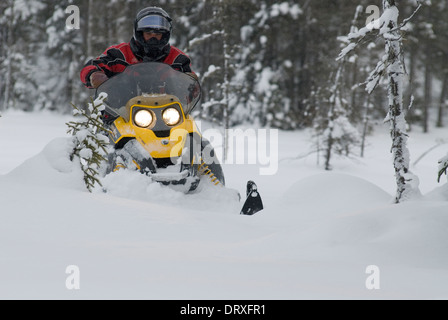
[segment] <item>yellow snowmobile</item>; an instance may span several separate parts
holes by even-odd
[[[114,151],[109,153],[107,173],[122,169],[138,170],[155,181],[187,193],[195,191],[203,179],[208,179],[217,186],[225,186],[223,170],[212,146],[201,134],[191,114],[199,102],[201,95],[201,88],[197,79],[188,74],[177,71],[167,64],[152,62],[130,65],[121,73],[111,78],[98,87],[97,96],[104,91],[107,95],[103,120],[109,130],[109,138]],[[252,214],[262,209],[261,198],[255,208],[250,203],[243,214]],[[251,198],[256,198],[253,193],[257,193],[255,184],[250,186]],[[249,194],[249,183],[247,190]]]

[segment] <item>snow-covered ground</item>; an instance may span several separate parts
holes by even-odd
[[[8,111],[0,119],[0,299],[295,299],[448,299],[448,187],[445,176],[437,183],[437,161],[447,153],[448,145],[440,146],[421,159],[411,170],[419,176],[422,198],[396,205],[391,203],[396,190],[390,152],[390,140],[386,127],[378,125],[369,141],[365,158],[333,159],[333,172],[325,172],[317,162],[316,154],[309,155],[311,139],[308,131],[278,132],[278,145],[274,134],[270,134],[271,150],[278,148],[278,171],[272,175],[260,175],[260,168],[267,168],[266,162],[224,166],[227,186],[244,194],[246,180],[256,180],[266,209],[253,216],[239,216],[240,205],[231,192],[218,193],[216,188],[205,187],[200,194],[185,195],[155,184],[150,184],[139,174],[119,172],[103,180],[109,193],[84,191],[78,168],[67,159],[66,123],[71,117],[47,113],[24,113]],[[448,135],[446,129],[432,129],[429,134],[423,134],[416,128],[410,134],[411,162]],[[256,131],[258,140],[262,140],[262,131]]]

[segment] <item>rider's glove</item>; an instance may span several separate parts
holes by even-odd
[[[108,78],[104,72],[99,71],[92,73],[90,77],[90,82],[92,85],[92,87],[96,89],[98,87],[104,82],[109,79]]]

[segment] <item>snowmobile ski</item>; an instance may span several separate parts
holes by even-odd
[[[263,205],[261,197],[257,189],[257,185],[252,181],[248,181],[247,183],[246,194],[246,199],[240,214],[245,215],[253,215],[263,209]]]

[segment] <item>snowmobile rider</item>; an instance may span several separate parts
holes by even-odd
[[[123,43],[109,47],[100,57],[88,61],[81,71],[80,76],[82,81],[86,87],[95,89],[109,78],[123,71],[129,65],[145,62],[162,62],[171,65],[174,69],[191,75],[197,79],[196,75],[191,69],[191,60],[187,55],[177,48],[169,44],[170,37],[172,29],[172,20],[168,14],[162,9],[158,7],[148,7],[139,11],[134,22],[134,33],[133,37],[129,43]]]

